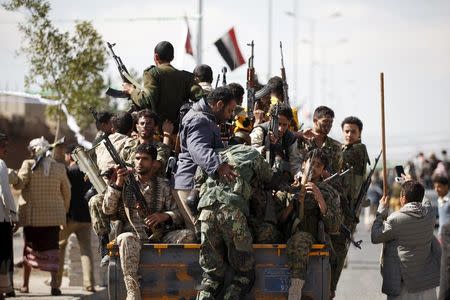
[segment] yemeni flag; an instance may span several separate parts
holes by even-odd
[[[231,70],[233,70],[242,65],[246,63],[242,55],[238,45],[234,29],[233,26],[228,32],[215,42],[215,46],[216,46],[219,52]]]
[[[191,37],[189,25],[187,17],[185,16],[186,27],[187,29],[187,33],[185,41],[185,52],[190,55],[193,56],[193,50],[191,41]]]

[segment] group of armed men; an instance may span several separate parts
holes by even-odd
[[[244,88],[235,82],[212,89],[213,73],[208,65],[198,65],[192,73],[177,70],[170,63],[174,57],[174,47],[166,41],[157,44],[154,51],[155,66],[145,69],[141,87],[124,82],[123,89],[130,97],[136,109],[134,113],[124,112],[113,115],[107,112],[98,112],[96,118],[99,134],[94,145],[98,168],[108,179],[108,186],[105,192],[93,196],[89,202],[95,230],[104,248],[114,233],[119,250],[128,300],[141,298],[138,272],[141,243],[201,243],[199,262],[204,273],[197,299],[216,299],[220,293],[226,299],[241,299],[251,290],[255,280],[255,263],[252,244],[287,244],[287,255],[291,276],[289,299],[301,299],[301,292],[305,283],[309,252],[312,244],[323,243],[329,245],[332,276],[330,298],[333,298],[349,247],[348,233],[340,232],[343,225],[352,233],[358,221],[355,207],[369,161],[365,145],[361,143],[362,122],[356,116],[342,120],[343,144],[328,136],[334,121],[334,110],[324,106],[316,107],[313,117],[313,128],[298,130],[298,120],[285,100],[283,80],[276,76],[254,93],[255,104],[252,112],[242,107]],[[117,167],[103,143],[98,142],[107,136],[128,167]],[[146,203],[134,202],[133,189],[126,188],[131,176],[136,180]],[[230,284],[224,286],[226,263],[235,271]],[[176,168],[171,164],[177,156]],[[103,262],[108,260],[105,250]]]

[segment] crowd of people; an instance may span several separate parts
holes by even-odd
[[[177,70],[170,63],[174,57],[173,45],[165,41],[157,44],[154,50],[154,65],[145,70],[141,87],[125,83],[122,89],[130,95],[134,112],[95,112],[98,133],[88,154],[98,172],[81,172],[75,158],[79,145],[66,145],[65,166],[45,154],[51,145],[43,138],[32,140],[29,145],[31,158],[24,161],[19,171],[11,170],[0,160],[1,195],[3,200],[0,229],[8,238],[8,247],[1,249],[1,297],[12,296],[12,229],[23,226],[25,243],[23,264],[24,274],[22,292],[27,292],[31,267],[51,272],[51,295],[60,295],[62,269],[67,238],[72,233],[76,233],[81,248],[84,288],[89,291],[94,291],[88,229],[91,225],[100,240],[103,266],[109,261],[107,244],[114,240],[118,247],[128,300],[142,299],[138,272],[142,242],[179,244],[201,242],[199,263],[204,272],[197,299],[215,299],[221,293],[225,299],[241,299],[252,290],[255,280],[255,262],[252,243],[271,244],[285,243],[291,278],[287,299],[302,299],[311,244],[324,243],[330,249],[331,283],[328,294],[334,298],[349,247],[351,234],[355,231],[361,209],[369,204],[361,196],[370,160],[362,140],[363,123],[358,117],[350,116],[341,121],[342,143],[328,136],[336,117],[331,107],[319,106],[314,110],[312,127],[302,130],[295,111],[287,103],[285,82],[278,76],[271,78],[267,84],[258,88],[253,100],[255,104],[250,110],[242,107],[245,89],[236,82],[212,88],[213,74],[209,65],[198,65],[192,73]],[[422,204],[423,185],[415,180],[407,180],[401,185],[400,200],[404,215],[394,214],[388,217],[386,208],[387,198],[382,198],[372,230],[372,241],[392,246],[385,251],[385,265],[394,257],[395,281],[385,277],[393,286],[383,286],[383,291],[393,299],[411,299],[408,295],[419,293],[436,296],[435,287],[439,285],[439,274],[435,269],[440,246],[433,236],[427,201]],[[21,190],[18,212],[8,185]],[[8,137],[0,134],[0,159],[5,157]],[[234,270],[231,283],[224,287],[226,264]],[[86,177],[104,182],[104,188],[86,182]],[[413,277],[419,272],[428,272],[427,281]],[[413,251],[420,251],[416,259],[410,260]],[[418,249],[414,243],[420,239],[422,248]],[[414,222],[421,232],[409,227]]]

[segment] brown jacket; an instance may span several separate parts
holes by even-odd
[[[45,177],[44,172],[43,162],[33,171],[30,170],[35,161],[31,159],[24,161],[18,173],[12,182],[14,188],[22,190],[21,196],[19,200],[19,222],[21,226],[32,226],[36,227],[45,226],[57,226],[66,224],[66,213],[70,207],[71,189],[65,166],[57,162],[50,158],[45,158],[45,160],[50,160],[50,168],[49,175]]]

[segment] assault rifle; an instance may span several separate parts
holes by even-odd
[[[140,85],[130,74],[119,56],[116,55],[113,49],[113,48],[116,44],[115,43],[111,44],[112,43],[107,42],[107,45],[117,66],[119,72],[122,79],[124,83],[128,83],[134,85],[135,87],[139,87]],[[129,94],[123,91],[114,89],[108,86],[108,90],[106,92],[107,95],[116,98],[126,98],[132,101],[133,105],[137,107],[139,107],[131,98]]]
[[[123,202],[125,207],[125,212],[130,223],[134,228],[134,225],[131,220],[131,217],[129,213],[129,209],[132,208],[134,209],[139,208],[140,214],[144,219],[151,214],[151,212],[148,206],[145,198],[134,175],[135,174],[128,174],[125,179],[125,184],[124,188],[132,195],[131,199],[128,197],[122,197]],[[101,137],[101,141],[104,145],[106,149],[109,153],[114,162],[118,165],[120,169],[126,168],[128,167],[124,160],[122,159],[112,143],[109,138],[107,134],[104,133]],[[161,228],[154,228],[156,227],[149,228],[145,227],[150,240],[158,241],[162,234]],[[90,107],[89,109],[97,122],[97,113],[94,108]]]
[[[272,166],[276,153],[271,154],[271,147],[270,132],[272,132],[274,136],[278,139],[277,144],[280,143],[279,136],[279,129],[278,131],[279,125],[278,113],[279,109],[279,104],[275,104],[275,107],[274,114],[271,115],[271,119],[269,125],[269,129],[266,135],[265,139],[266,157],[266,161]]]
[[[218,86],[218,85],[220,78],[220,72],[217,76],[215,87],[216,89]]]
[[[246,44],[251,47],[251,55],[248,61],[247,78],[247,110],[248,116],[250,120],[253,120],[254,114],[253,116],[253,111],[256,99],[255,98],[255,79],[254,58],[254,42],[252,39],[252,43]]]
[[[306,161],[301,180],[299,193],[298,191],[293,200],[294,215],[294,219],[291,231],[293,233],[295,232],[298,226],[304,218],[304,210],[305,204],[304,204],[306,193],[306,184],[311,181],[313,170],[312,164],[315,156],[315,151],[314,151],[311,157]]]
[[[222,86],[226,86],[227,84],[226,74],[227,72],[227,68],[224,66],[221,71],[222,71]]]
[[[379,160],[382,153],[382,149],[379,154],[375,160],[374,165],[371,169],[366,179],[361,186],[358,196],[355,202],[355,206],[353,207],[351,213],[353,218],[356,222],[360,222],[358,216],[360,212],[362,203],[366,200],[367,192],[368,190],[372,180],[372,176],[375,170]]]
[[[288,93],[288,86],[286,78],[286,74],[284,64],[283,50],[282,46],[282,42],[280,40],[280,44],[281,62],[281,75],[283,83],[283,87],[284,103],[288,105],[290,108],[290,105]]]

